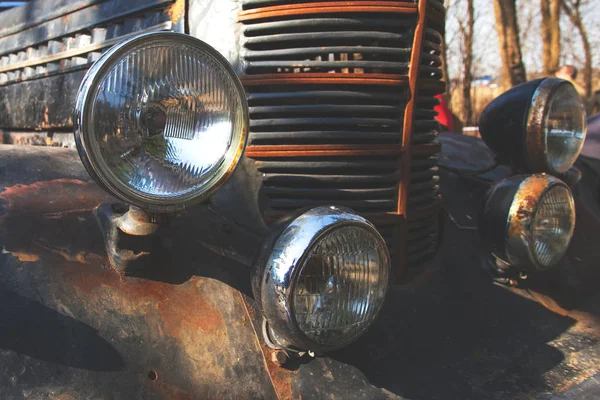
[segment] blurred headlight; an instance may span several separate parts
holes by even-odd
[[[553,78],[548,78],[530,82],[517,86],[499,97],[488,106],[481,117],[480,129],[482,136],[490,148],[497,152],[502,161],[509,161],[523,171],[532,172],[544,172],[552,174],[564,174],[571,168],[582,150],[586,135],[586,113],[582,100],[573,85],[569,82]]]
[[[211,194],[231,175],[241,156],[246,142],[248,113],[244,90],[231,66],[220,54],[202,41],[186,35],[167,32],[159,32],[141,35],[121,43],[107,51],[89,70],[79,90],[74,118],[76,143],[84,165],[100,185],[127,203],[158,212],[165,212],[204,200]]]
[[[493,253],[498,257],[514,266],[529,272],[545,270],[557,264],[565,255],[573,235],[576,217],[573,197],[568,186],[558,179],[546,174],[527,176],[515,176],[501,182],[491,190],[486,199],[480,223],[480,232],[484,241],[491,245]]]
[[[382,306],[387,292],[390,272],[390,257],[386,244],[372,224],[347,209],[331,207],[318,207],[307,212],[276,229],[265,243],[258,261],[253,279],[253,289],[268,324],[268,338],[278,346],[285,349],[323,351],[336,349],[347,345],[364,333],[374,321]]]

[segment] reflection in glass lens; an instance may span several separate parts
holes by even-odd
[[[316,245],[307,257],[298,277],[293,298],[293,310],[296,321],[301,331],[311,340],[321,345],[340,347],[351,342],[367,329],[376,316],[386,295],[389,273],[390,260],[384,243],[369,231],[360,227],[348,226],[339,228],[326,236]]]
[[[546,122],[546,129],[547,133],[546,142],[546,149],[549,162],[554,171],[562,173],[566,172],[573,164],[579,155],[585,140],[586,128],[585,113],[581,99],[575,88],[571,85],[567,84],[562,84],[552,98]]]
[[[575,222],[575,216],[574,205],[571,194],[568,189],[562,186],[558,186],[549,190],[540,200],[540,204],[535,214],[532,233],[534,254],[539,263],[546,268],[554,265],[559,262],[566,252],[573,233]]]
[[[242,104],[237,89],[224,67],[211,56],[191,46],[163,40],[157,40],[134,47],[118,60],[100,82],[94,97],[92,108],[93,133],[90,141],[98,157],[100,166],[123,191],[130,191],[149,199],[179,199],[194,193],[204,186],[220,168],[226,168],[237,151],[234,138],[243,128]]]

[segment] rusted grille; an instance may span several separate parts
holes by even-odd
[[[436,205],[439,199],[435,138],[439,129],[433,108],[437,103],[433,97],[440,87],[431,84],[440,80],[440,36],[434,29],[425,31],[418,77],[430,83],[418,91],[414,109],[414,124],[411,149],[415,146],[425,150],[412,157],[409,192],[406,206],[408,218],[412,212],[415,216],[404,228],[398,215],[400,184],[403,176],[402,149],[405,112],[410,97],[409,76],[412,50],[418,18],[416,2],[383,1],[331,2],[303,1],[245,0],[239,18],[242,25],[242,78],[247,90],[250,109],[250,138],[248,156],[254,159],[262,180],[259,196],[261,209],[267,222],[305,207],[333,204],[347,206],[373,220],[388,243],[392,254],[406,258],[415,266],[436,251],[438,221]]]

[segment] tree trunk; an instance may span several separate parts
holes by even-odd
[[[474,32],[475,19],[474,4],[474,0],[467,0],[467,18],[466,27],[463,28],[463,42],[464,50],[463,67],[464,65],[462,84],[463,110],[463,120],[466,127],[473,123],[473,104],[471,94],[471,90],[473,78],[473,54]]]
[[[494,0],[494,5],[496,17],[496,28],[498,32],[501,56],[503,67],[503,79],[506,86],[511,87],[527,81],[524,63],[523,64],[522,55],[516,9],[516,0]]]
[[[561,0],[541,0],[540,4],[542,19],[543,60],[544,74],[550,75],[557,71],[559,66],[561,51],[560,37],[561,38],[560,20]]]
[[[580,35],[585,54],[584,77],[584,85],[586,96],[589,99],[592,95],[592,81],[593,75],[592,52],[588,34],[581,15],[580,8],[580,1],[575,1],[563,0],[563,8],[571,22],[578,31]]]

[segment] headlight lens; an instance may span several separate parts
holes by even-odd
[[[545,270],[557,264],[566,253],[574,232],[576,216],[573,197],[568,186],[558,179],[549,175],[542,174],[528,176],[522,175],[509,178],[495,186],[488,194],[480,221],[480,232],[485,242],[489,244],[493,253],[498,257],[516,267],[529,272]]]
[[[574,164],[582,149],[585,140],[586,124],[585,114],[582,110],[582,103],[579,94],[571,84],[562,84],[557,89],[554,95],[551,99],[545,123],[546,139],[546,151],[549,163],[552,170],[557,172],[564,173]]]
[[[480,132],[487,145],[497,153],[500,162],[510,163],[522,171],[537,173],[543,172],[556,175],[564,174],[573,166],[583,147],[586,135],[586,111],[582,100],[574,86],[569,82],[554,78],[546,78],[533,81],[517,86],[495,99],[483,112],[480,122]]]
[[[138,36],[112,48],[90,69],[80,88],[76,112],[76,137],[80,153],[89,171],[103,186],[126,202],[148,209],[163,211],[174,205],[187,204],[203,200],[229,176],[239,160],[246,142],[247,110],[244,91],[235,73],[225,59],[203,42],[189,36],[175,33],[161,32]]]
[[[537,261],[542,267],[547,268],[559,262],[566,252],[569,245],[575,224],[575,217],[573,200],[570,192],[568,188],[563,186],[555,186],[547,191],[542,197],[533,221],[532,237],[533,249],[534,254]]]
[[[345,208],[327,207],[318,207],[298,216],[272,232],[267,239],[258,260],[253,278],[253,290],[269,327],[269,340],[275,342],[277,346],[288,349],[324,351],[340,348],[355,340],[369,328],[376,318],[383,304],[387,292],[390,272],[390,256],[383,238],[369,222]]]
[[[333,231],[321,239],[309,253],[300,271],[294,291],[293,300],[293,314],[300,330],[312,341],[320,345],[329,346],[337,341],[341,347],[357,338],[374,319],[384,300],[387,288],[389,260],[385,246],[371,231],[355,226],[346,226]]]

